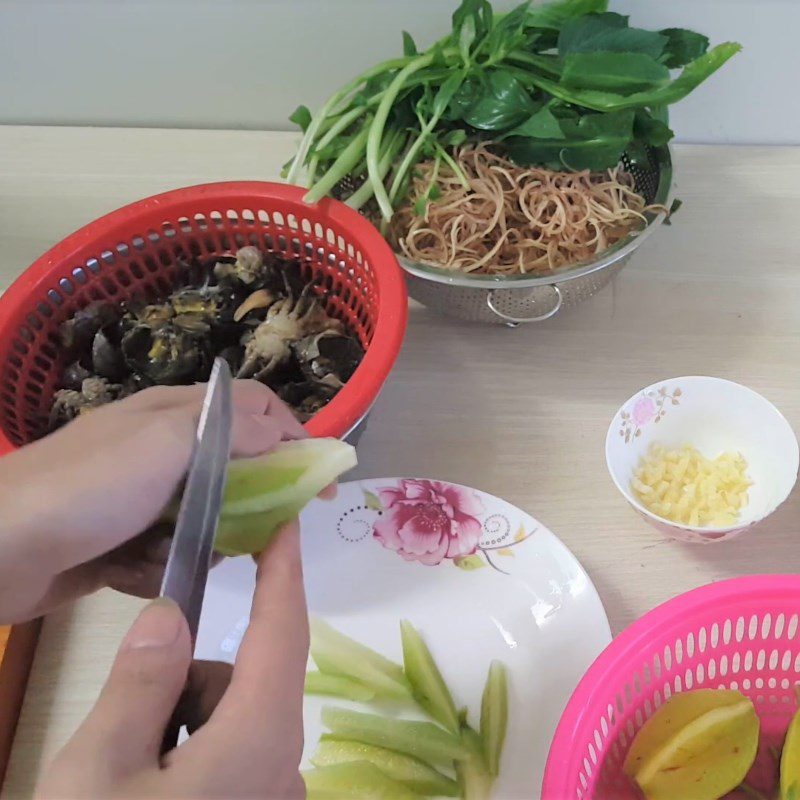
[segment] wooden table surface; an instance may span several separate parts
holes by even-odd
[[[662,540],[626,506],[606,473],[603,448],[607,426],[618,406],[636,390],[659,379],[690,374],[709,374],[741,381],[771,399],[800,431],[800,148],[676,147],[677,195],[685,202],[673,225],[650,239],[612,286],[576,310],[543,324],[515,329],[475,327],[441,318],[413,305],[404,350],[376,406],[360,445],[360,476],[379,477],[418,474],[465,483],[504,497],[542,520],[571,548],[595,581],[615,633],[655,605],[676,594],[708,582],[746,573],[793,571],[800,568],[800,549],[796,542],[800,511],[797,492],[766,524],[738,540],[705,549]],[[223,179],[274,179],[292,150],[292,135],[251,132],[0,127],[0,289],[4,287],[44,250],[82,224],[129,201],[173,187]],[[44,765],[69,736],[97,696],[118,643],[141,603],[106,590],[46,619],[26,698],[4,792],[8,798],[27,798]]]

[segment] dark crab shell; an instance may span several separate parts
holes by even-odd
[[[72,318],[62,323],[59,329],[59,334],[62,344],[68,352],[76,354],[82,353],[91,347],[93,339],[99,330],[117,321],[119,314],[118,309],[110,303],[103,301],[97,301],[76,312]]]
[[[364,356],[363,348],[355,337],[333,330],[326,330],[292,343],[292,350],[302,370],[309,380],[320,381],[339,388],[350,379]]]
[[[179,261],[181,280],[186,282],[162,299],[140,296],[127,300],[118,307],[106,302],[91,303],[62,325],[59,333],[69,358],[52,405],[51,425],[58,426],[86,410],[153,385],[189,384],[207,380],[214,357],[225,357],[235,375],[253,375],[274,390],[292,406],[299,418],[306,420],[327,403],[351,376],[364,354],[357,339],[347,334],[341,321],[329,315],[319,297],[320,288],[304,278],[301,262],[259,252],[255,246],[241,248],[236,255],[221,255],[207,260]]]

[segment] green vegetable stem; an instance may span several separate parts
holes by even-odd
[[[701,34],[679,28],[651,31],[629,26],[629,17],[607,11],[608,0],[563,0],[546,5],[523,4],[505,14],[495,14],[488,0],[463,0],[453,14],[450,33],[422,52],[408,33],[403,31],[403,56],[383,62],[361,74],[333,94],[314,115],[301,105],[290,118],[305,132],[297,152],[284,173],[290,182],[306,181],[308,203],[337,192],[356,210],[373,201],[385,222],[404,201],[416,164],[429,158],[460,175],[449,153],[465,141],[492,141],[516,162],[565,170],[614,168],[623,153],[636,156],[648,146],[663,146],[674,136],[666,121],[666,107],[686,97],[742,48],[731,42],[709,49],[709,40]],[[338,191],[345,178],[350,192]],[[426,192],[421,205],[433,198]]]

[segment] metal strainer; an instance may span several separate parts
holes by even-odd
[[[590,297],[606,285],[622,268],[645,239],[660,225],[666,216],[663,212],[653,215],[645,229],[632,235],[608,250],[595,260],[564,268],[545,277],[466,275],[415,263],[400,255],[398,259],[406,273],[409,295],[431,309],[469,321],[502,324],[513,327],[523,323],[541,321],[552,317],[562,309],[571,307]],[[625,155],[622,160],[623,166],[633,175],[636,189],[645,199],[647,204],[667,205],[672,185],[672,165],[669,147],[649,149],[647,163],[633,162]]]

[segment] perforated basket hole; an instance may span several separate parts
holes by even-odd
[[[581,748],[581,768],[575,783],[575,796],[605,800],[612,797],[633,800],[636,796],[621,769],[628,748],[636,733],[662,704],[676,693],[704,687],[739,689],[749,695],[762,717],[773,717],[787,725],[794,708],[793,685],[800,682],[800,647],[776,647],[770,644],[787,632],[792,620],[785,614],[748,614],[722,623],[721,627],[715,623],[698,627],[696,635],[691,632],[645,657],[640,667],[632,667],[619,691],[592,728],[587,728],[585,742],[575,744]],[[734,649],[739,634],[742,638],[738,649]],[[729,645],[724,644],[727,633]]]

